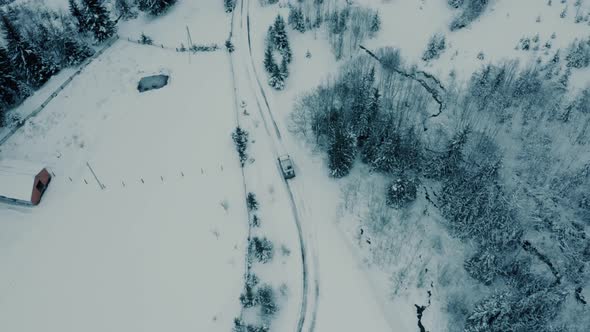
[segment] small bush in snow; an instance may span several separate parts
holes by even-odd
[[[276,297],[275,293],[273,289],[270,285],[264,285],[259,288],[256,298],[257,299],[257,303],[261,305],[261,315],[266,318],[271,318],[278,310],[278,306],[276,303]]]
[[[434,34],[430,39],[427,45],[427,47],[422,57],[423,61],[429,61],[433,59],[438,59],[445,49],[446,47],[446,43],[445,36],[441,34]]]
[[[237,316],[234,320],[234,326],[232,330],[232,332],[247,332],[245,323],[244,323],[242,319],[238,317]]]
[[[233,44],[230,39],[227,39],[225,43],[225,46],[228,52],[231,53],[235,50],[235,48]]]
[[[274,255],[274,246],[272,242],[266,238],[252,237],[250,241],[248,250],[251,257],[255,257],[258,261],[262,263],[266,263],[271,261]]]
[[[380,30],[381,26],[381,20],[380,16],[378,12],[375,12],[371,20],[371,24],[369,30],[372,37],[374,35]]]
[[[247,195],[247,200],[246,198],[247,204],[247,206],[248,210],[253,211],[257,210],[259,206],[259,204],[254,193],[250,192]]]
[[[246,329],[246,332],[269,332],[270,330],[270,328],[268,326],[264,325],[258,326],[252,325],[248,325]]]
[[[241,166],[244,167],[245,163],[248,158],[246,151],[247,147],[248,137],[249,136],[248,132],[244,130],[238,126],[232,134],[232,138],[235,144],[238,153]]]
[[[215,51],[219,49],[219,47],[217,44],[213,44],[203,45],[195,44],[190,47],[190,51],[195,52],[211,52]]]
[[[464,1],[465,0],[448,0],[447,2],[449,6],[456,9],[461,7],[463,5]]]
[[[236,0],[224,0],[224,4],[225,12],[229,13],[232,12],[235,7]]]
[[[252,227],[260,227],[260,223],[261,223],[260,219],[257,215],[253,215],[251,223]]]
[[[148,36],[143,33],[142,33],[139,40],[139,43],[146,45],[152,45],[153,43],[153,42],[152,38]]]
[[[259,278],[254,274],[250,272],[247,276],[245,283],[245,289],[244,293],[240,295],[240,301],[243,307],[247,308],[255,306],[258,303],[254,292],[254,288],[259,284]]]
[[[521,38],[517,47],[519,49],[526,51],[530,50],[531,41],[530,38],[526,37],[522,38]]]
[[[415,200],[417,196],[417,181],[406,176],[402,176],[392,182],[389,186],[387,190],[387,197],[386,201],[389,206],[393,207],[398,209],[406,206]]]
[[[283,256],[289,256],[291,252],[284,244],[282,245],[281,246],[281,252]]]

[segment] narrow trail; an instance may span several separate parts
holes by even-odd
[[[296,329],[297,332],[308,331],[314,331],[317,312],[317,305],[319,294],[319,278],[316,270],[312,265],[317,265],[317,255],[310,255],[310,244],[308,242],[306,238],[302,223],[301,211],[296,203],[303,201],[288,181],[283,180],[288,194],[293,216],[296,224],[298,235],[302,265],[302,279],[303,289],[298,322]],[[241,35],[237,38],[243,38],[247,44],[248,50],[246,55],[249,59],[242,58],[246,63],[248,79],[254,91],[257,106],[265,127],[266,132],[271,140],[271,144],[275,157],[287,153],[283,145],[281,132],[272,112],[269,101],[258,74],[256,68],[252,50],[252,44],[250,18],[250,0],[240,0],[240,16]],[[281,172],[277,164],[277,172]],[[305,329],[307,323],[309,328]],[[244,29],[244,19],[246,24]],[[302,176],[300,172],[297,176]],[[310,256],[313,258],[310,262]]]

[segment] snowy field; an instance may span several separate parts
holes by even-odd
[[[397,230],[394,238],[360,231],[371,204],[382,201],[387,179],[358,166],[345,180],[329,178],[326,158],[291,131],[290,117],[298,97],[330,79],[344,62],[362,51],[354,50],[339,62],[334,59],[324,28],[301,34],[288,27],[293,59],[284,91],[270,89],[263,63],[267,30],[279,12],[286,19],[290,13],[285,1],[265,7],[257,0],[238,0],[233,15],[224,13],[222,0],[179,1],[161,18],[143,16],[117,25],[121,39],[85,69],[72,84],[0,148],[0,157],[45,162],[54,178],[38,208],[0,204],[0,331],[230,331],[236,316],[254,324],[259,321],[256,309],[243,310],[238,299],[243,290],[248,235],[270,238],[274,245],[274,260],[265,264],[254,262],[252,272],[277,292],[279,311],[270,324],[272,331],[418,331],[415,305],[429,305],[421,320],[429,331],[448,331],[450,315],[449,294],[462,288],[484,293],[462,268],[467,249],[449,235],[438,212],[424,204],[388,216]],[[554,0],[552,6],[538,0],[493,0],[483,15],[467,28],[450,33],[448,26],[455,14],[443,0],[358,0],[354,2],[377,9],[382,19],[381,31],[361,44],[372,50],[387,46],[398,47],[405,62],[438,76],[444,84],[463,82],[484,65],[515,59],[527,64],[550,59],[558,48],[564,50],[576,39],[588,36],[588,23],[574,23],[575,8]],[[157,44],[172,48],[189,44],[187,29],[194,44],[219,44],[221,50],[193,55],[127,41],[146,33]],[[20,116],[28,114],[76,69],[63,70],[13,112]],[[238,124],[249,132],[248,161],[241,171],[231,134]],[[439,59],[428,62],[420,60],[430,37],[440,31],[447,37],[447,48]],[[137,83],[143,76],[169,74],[169,84],[161,89],[138,94]],[[260,227],[248,229],[248,213],[243,196],[252,191],[259,200]],[[297,177],[285,183],[276,164],[277,156],[287,153],[293,158]],[[552,49],[515,50],[520,38],[539,34],[540,46],[551,41]],[[573,71],[570,81],[573,91],[584,87],[589,83],[590,68]],[[230,56],[222,46],[231,31],[236,51]],[[51,7],[67,8],[66,0],[50,0]],[[566,18],[559,16],[566,7]]]
[[[90,65],[83,74],[39,115],[2,147],[2,157],[19,158],[46,162],[55,175],[41,205],[33,209],[2,204],[0,208],[0,259],[3,270],[0,280],[0,331],[102,331],[106,330],[135,331],[228,331],[239,310],[238,297],[242,289],[246,220],[241,174],[230,135],[234,122],[228,61],[224,54],[198,54],[189,60],[187,56],[119,41],[99,59]],[[171,76],[169,85],[161,89],[139,94],[135,88],[142,75],[165,73]],[[88,162],[106,188],[102,191],[87,166]]]

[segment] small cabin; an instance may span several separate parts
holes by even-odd
[[[30,162],[21,160],[14,160],[0,159],[0,200],[28,205],[38,205],[51,180],[51,176],[44,166]]]

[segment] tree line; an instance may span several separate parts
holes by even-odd
[[[429,198],[444,218],[444,225],[454,237],[476,245],[476,249],[464,262],[465,271],[475,280],[495,290],[482,297],[467,311],[449,319],[468,331],[558,331],[573,330],[588,323],[579,290],[589,286],[590,244],[588,240],[589,196],[585,188],[590,187],[590,158],[587,147],[590,142],[590,114],[588,110],[590,87],[572,94],[569,85],[569,68],[560,61],[524,67],[515,62],[486,65],[474,74],[466,86],[457,81],[447,88],[444,127],[432,118],[437,106],[429,95],[414,82],[396,73],[395,68],[411,71],[403,62],[397,50],[389,48],[377,52],[381,64],[367,56],[360,56],[344,65],[338,75],[299,99],[292,115],[291,127],[325,153],[330,176],[338,178],[346,176],[357,163],[363,163],[373,171],[388,176],[390,182],[384,195],[390,208],[404,209],[419,198],[420,187],[428,185],[435,194]]]

